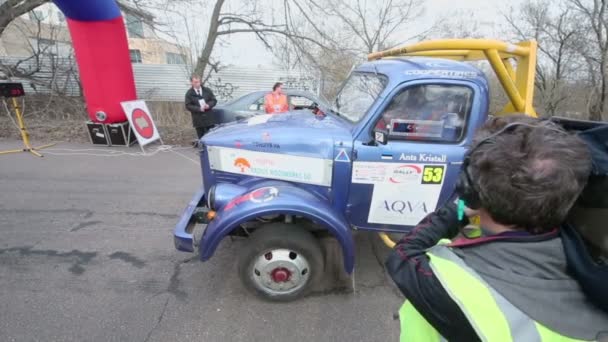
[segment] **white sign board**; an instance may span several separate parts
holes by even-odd
[[[160,139],[160,136],[147,106],[144,100],[136,100],[132,101],[125,101],[120,103],[127,117],[131,128],[134,132],[140,146],[144,146]]]
[[[330,186],[332,179],[332,171],[333,161],[328,159],[305,157],[274,153],[261,152],[239,149],[220,147],[208,147],[209,155],[210,167],[215,170],[238,174],[303,183],[325,186]]]
[[[367,184],[373,184],[373,190],[368,219],[368,223],[399,225],[416,225],[426,216],[435,210],[441,192],[446,170],[446,165],[442,164],[359,162],[353,163],[352,183]]]

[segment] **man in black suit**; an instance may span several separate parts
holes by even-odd
[[[192,87],[187,92],[185,96],[185,105],[187,110],[191,112],[193,126],[196,130],[198,138],[199,139],[210,129],[215,125],[214,111],[213,109],[217,103],[217,101],[211,89],[201,86],[201,80],[199,76],[194,75],[190,78]]]

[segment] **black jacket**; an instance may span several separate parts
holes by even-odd
[[[212,109],[217,105],[217,101],[211,89],[205,87],[201,87],[202,91],[202,96],[197,95],[194,89],[190,87],[185,96],[185,106],[187,110],[191,112],[193,127],[206,127],[214,125],[216,122]],[[203,112],[200,109],[199,99],[204,99],[206,103],[210,107],[207,111]]]
[[[605,259],[599,258],[591,252],[594,244],[604,251],[604,257],[608,257],[608,229],[605,224],[608,213],[608,124],[593,122],[589,127],[578,132],[579,137],[588,145],[592,157],[593,167],[588,183],[578,200],[569,218],[569,224],[564,227],[562,235],[569,269],[574,275],[589,298],[599,307],[608,313],[608,295],[606,295],[606,285],[608,281],[608,263]],[[586,236],[580,231],[595,232]],[[596,241],[587,241],[591,237]],[[593,214],[601,211],[601,215]],[[568,128],[567,122],[564,126]]]

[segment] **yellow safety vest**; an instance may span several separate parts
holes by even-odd
[[[561,342],[584,341],[567,337],[552,331],[529,317],[509,302],[489,285],[445,244],[449,240],[442,240],[439,244],[427,250],[427,254],[430,258],[430,265],[435,275],[451,297],[463,312],[482,341],[499,342],[523,341],[528,342]],[[401,327],[400,342],[430,342],[447,341],[423,317],[407,299],[399,311]]]

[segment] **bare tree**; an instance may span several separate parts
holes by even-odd
[[[377,1],[355,0],[328,0],[323,2],[316,0],[284,0],[285,23],[287,30],[299,36],[311,37],[322,44],[323,48],[305,41],[297,41],[285,39],[274,42],[277,47],[272,51],[288,68],[297,67],[320,73],[323,85],[323,91],[326,96],[331,97],[350,72],[355,64],[364,60],[368,53],[389,48],[411,40],[425,38],[436,26],[432,25],[425,29],[415,28],[412,24],[424,11],[423,1],[417,0],[387,0]]]
[[[45,3],[49,2],[49,0],[5,0],[4,2],[0,2],[0,37],[4,31],[13,20],[27,13]]]
[[[579,23],[582,29],[591,33],[581,37],[581,51],[588,65],[590,80],[594,86],[592,94],[589,99],[588,108],[591,120],[602,120],[606,108],[608,80],[608,0],[566,0],[572,10],[581,15],[583,19]]]
[[[310,24],[315,25],[318,18],[323,18],[324,28],[346,36],[340,37],[342,40],[332,39],[341,43],[351,44],[350,48],[366,53],[382,50],[415,39],[420,39],[429,33],[434,26],[421,31],[413,32],[411,25],[415,19],[424,13],[423,1],[417,0],[382,0],[378,1],[356,0],[329,0],[321,2],[317,0],[285,0],[291,2],[298,11],[299,15],[303,16]],[[318,34],[320,30],[317,24],[314,28]],[[320,33],[327,39],[330,34]]]
[[[554,116],[564,111],[570,95],[573,82],[579,74],[582,60],[579,51],[579,38],[583,35],[577,14],[572,10],[557,3],[546,0],[528,1],[522,4],[517,10],[511,9],[504,17],[515,35],[516,39],[523,40],[533,39],[537,41],[539,54],[536,69],[535,85],[538,91],[537,96],[542,102],[541,112],[548,116]]]
[[[475,14],[473,11],[469,11],[457,10],[448,16],[438,20],[439,24],[437,26],[436,31],[431,35],[439,39],[444,39],[473,38],[485,38],[484,32],[482,29],[483,24]]]
[[[237,11],[231,12],[223,11],[226,0],[216,0],[214,4],[209,24],[206,40],[201,52],[197,60],[194,72],[207,78],[209,78],[212,72],[217,71],[219,66],[219,62],[213,62],[211,58],[212,54],[217,42],[221,37],[241,33],[253,33],[268,49],[272,49],[271,40],[271,36],[280,36],[285,37],[293,42],[308,42],[323,48],[323,45],[317,40],[288,29],[287,25],[283,23],[269,23],[264,20],[263,12],[258,6],[258,2],[254,1],[247,2]]]
[[[20,57],[4,57],[0,59],[0,80],[18,81],[29,87],[35,96],[26,96],[24,100],[28,108],[26,116],[67,119],[71,119],[83,112],[82,89],[68,34],[67,28],[43,22],[45,18],[34,15],[30,21],[19,17],[11,23],[5,34],[24,39],[27,53]]]
[[[60,91],[60,89],[65,88],[65,84],[58,85],[57,81],[61,70],[62,59],[71,59],[71,57],[59,56],[59,49],[57,44],[62,43],[66,43],[59,40],[59,27],[51,24],[43,23],[44,18],[33,16],[33,20],[24,20],[20,18],[13,21],[7,33],[11,32],[19,39],[23,39],[25,42],[27,54],[16,59],[7,57],[7,61],[0,60],[0,79],[11,79],[15,78],[27,80],[34,89],[39,88],[44,88],[54,91]],[[74,65],[73,65],[65,72],[73,72]],[[66,55],[72,55],[71,51]]]

